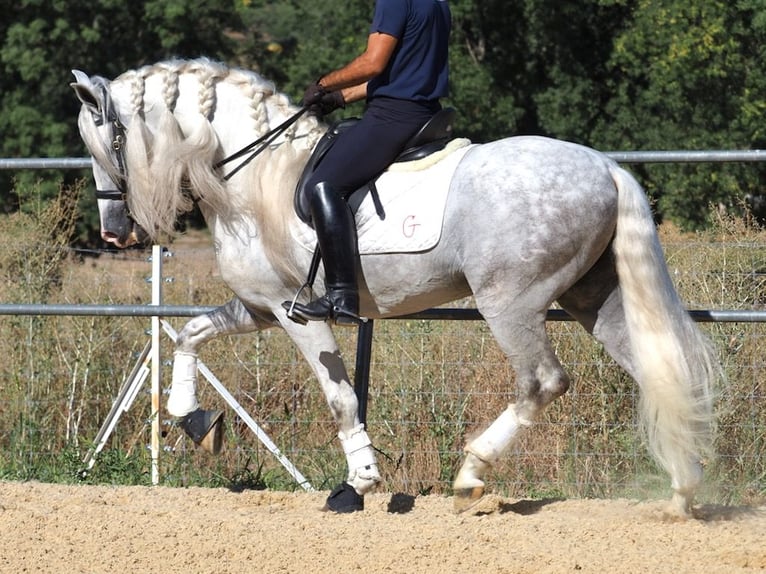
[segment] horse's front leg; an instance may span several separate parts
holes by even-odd
[[[327,509],[342,513],[364,510],[364,494],[371,491],[381,480],[373,447],[364,425],[359,419],[358,400],[351,383],[342,357],[332,330],[326,323],[310,322],[306,325],[297,325],[285,317],[282,325],[305,357],[320,383],[333,417],[339,428],[338,436],[347,461],[348,473],[345,482],[334,489],[327,500]]]
[[[246,309],[239,299],[235,298],[227,303],[206,314],[195,317],[186,323],[177,336],[173,364],[172,385],[166,408],[170,415],[179,418],[179,425],[193,441],[207,451],[217,455],[220,450],[223,438],[223,411],[201,409],[197,399],[197,354],[199,347],[213,338],[222,335],[247,333],[272,326],[275,322],[266,317],[258,317]]]

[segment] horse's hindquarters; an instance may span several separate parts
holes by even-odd
[[[479,304],[487,314],[500,314],[509,305],[544,310],[592,267],[607,248],[614,232],[617,213],[617,191],[608,169],[609,159],[595,151],[569,143],[537,137],[518,137],[478,146],[467,154],[459,166],[452,181],[444,233]]]

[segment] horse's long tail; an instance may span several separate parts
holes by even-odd
[[[672,283],[648,202],[642,188],[629,173],[615,165],[609,169],[618,189],[618,217],[614,242],[614,252],[636,373],[641,390],[640,417],[653,455],[672,477],[674,490],[682,496],[688,494],[689,502],[701,480],[701,461],[712,455],[713,425],[713,387],[720,374],[720,367],[710,344],[686,311]]]

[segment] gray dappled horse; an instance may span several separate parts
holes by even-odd
[[[454,482],[455,508],[463,511],[483,496],[485,473],[550,402],[566,392],[571,381],[553,352],[545,327],[546,310],[555,302],[573,316],[640,385],[640,416],[653,455],[672,478],[672,512],[687,516],[702,475],[701,461],[712,453],[712,387],[719,371],[713,351],[684,308],[670,279],[646,197],[634,178],[605,155],[583,146],[541,137],[514,137],[484,144],[452,146],[428,162],[384,174],[377,183],[387,216],[383,221],[363,202],[356,215],[359,230],[361,315],[372,318],[404,315],[471,295],[516,372],[517,398],[484,432],[466,445],[464,462]],[[257,74],[202,60],[164,62],[125,72],[113,81],[75,71],[74,89],[82,104],[78,125],[93,160],[103,239],[121,248],[136,242],[139,227],[154,238],[173,234],[177,217],[198,202],[212,235],[221,276],[236,296],[222,307],[189,321],[178,335],[168,412],[181,418],[202,412],[196,399],[197,351],[213,337],[281,326],[298,346],[318,379],[338,428],[349,471],[336,511],[362,508],[362,496],[380,482],[374,449],[357,412],[357,401],[330,325],[316,321],[302,326],[289,319],[281,304],[299,291],[312,258],[313,231],[295,215],[293,193],[309,154],[326,129],[315,117],[303,116],[287,128],[265,151],[231,176],[217,163],[295,114],[298,109]]]

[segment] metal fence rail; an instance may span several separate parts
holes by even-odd
[[[604,152],[607,156],[621,163],[712,163],[739,162],[759,162],[766,161],[766,150],[680,150],[668,151],[659,150],[655,151],[612,151]],[[86,169],[91,167],[92,163],[91,158],[0,158],[0,170],[45,169]]]
[[[175,317],[194,317],[214,310],[216,306],[154,305],[105,305],[83,304],[0,304],[0,315],[77,316],[92,316]],[[689,310],[690,316],[697,322],[743,323],[766,322],[766,311],[752,310]],[[476,309],[458,308],[434,308],[403,316],[389,317],[385,319],[416,320],[483,320],[482,316]],[[572,321],[572,317],[563,310],[552,309],[547,312],[546,320],[551,321]]]
[[[91,167],[92,163],[91,158],[0,158],[0,169],[7,170],[36,169],[87,169]]]

